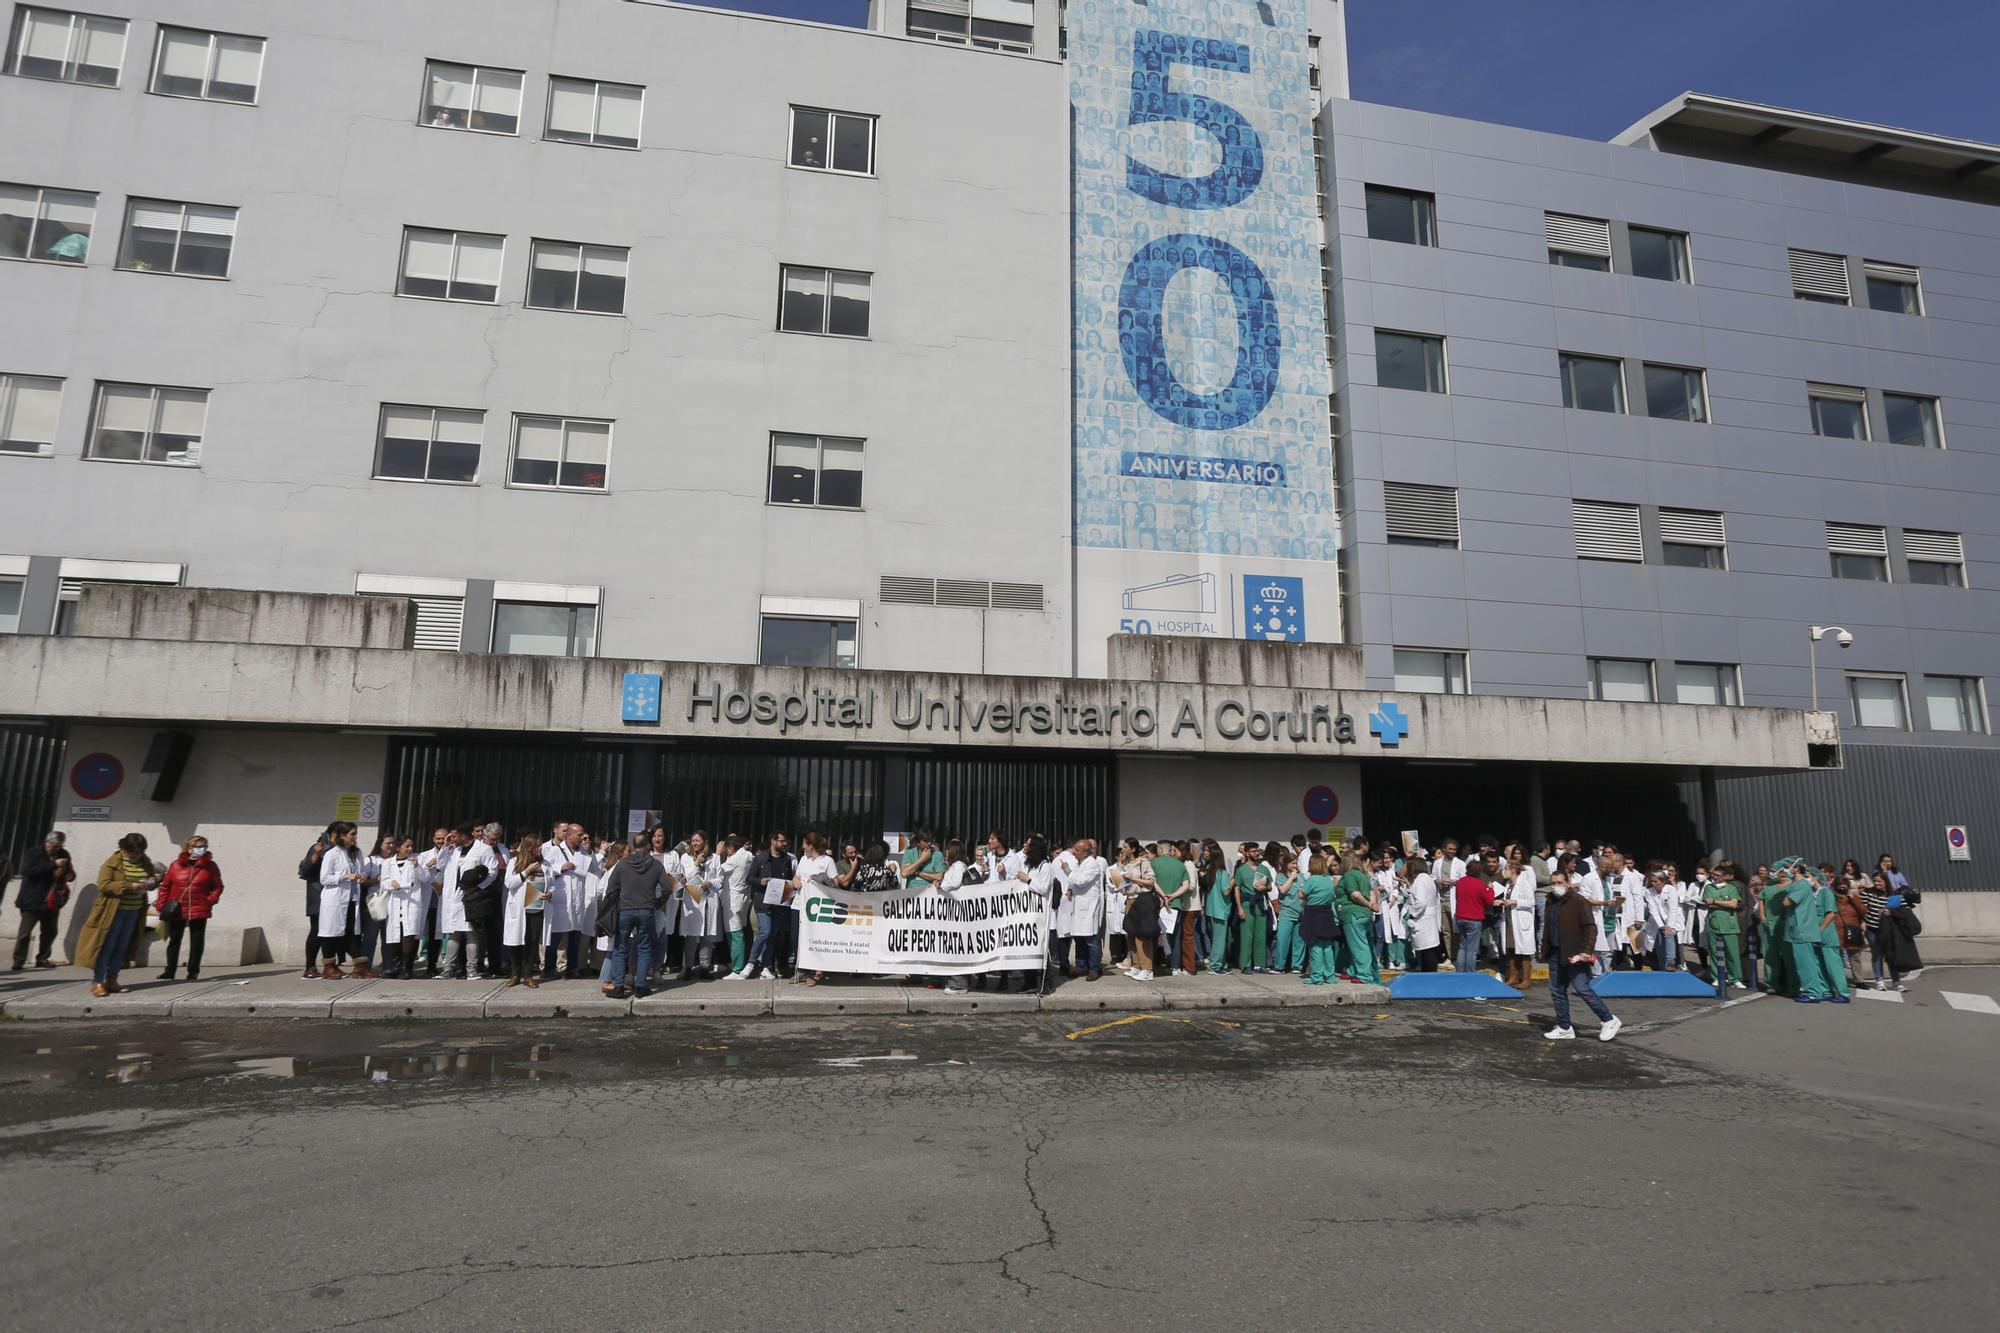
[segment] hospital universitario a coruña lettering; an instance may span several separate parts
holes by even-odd
[[[781,736],[868,731],[882,722],[911,735],[1076,737],[1112,740],[1145,740],[1161,734],[1170,739],[1206,739],[1211,733],[1221,739],[1345,745],[1357,742],[1355,718],[1324,703],[1280,710],[1256,706],[1244,699],[1176,700],[1161,706],[1121,698],[1098,702],[1075,701],[1060,693],[1046,699],[968,698],[963,691],[936,695],[917,683],[892,685],[878,701],[876,690],[786,692],[737,690],[697,679],[689,685],[685,717],[687,724],[719,724],[771,731]]]

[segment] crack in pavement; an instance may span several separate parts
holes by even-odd
[[[1331,1225],[1389,1225],[1404,1224],[1427,1225],[1438,1223],[1457,1225],[1474,1225],[1493,1218],[1543,1208],[1560,1209],[1564,1211],[1588,1210],[1595,1211],[1619,1211],[1610,1205],[1568,1201],[1560,1202],[1527,1201],[1522,1203],[1486,1208],[1436,1212],[1420,1215],[1368,1217],[1309,1217],[1300,1220],[1315,1227]]]
[[[1797,1294],[1851,1288],[1880,1288],[1927,1284],[1947,1280],[1942,1276],[1925,1276],[1921,1277],[1892,1277],[1869,1279],[1834,1281],[1798,1286],[1743,1290],[1745,1295],[1764,1295]]]

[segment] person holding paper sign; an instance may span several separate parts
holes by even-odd
[[[673,915],[673,932],[681,938],[682,948],[679,976],[683,982],[698,977],[705,981],[714,975],[713,949],[722,929],[721,902],[722,872],[720,859],[709,852],[706,831],[697,830],[688,836],[686,850],[678,856],[676,872],[679,883]]]
[[[837,870],[834,859],[830,854],[830,843],[827,834],[815,831],[806,833],[803,840],[804,857],[799,860],[791,886],[794,892],[787,901],[793,923],[793,939],[797,936],[796,922],[798,912],[809,898],[822,891],[829,891],[836,886]],[[795,983],[812,986],[824,981],[824,973],[817,971],[808,974],[796,967],[792,979]]]
[[[781,832],[773,832],[767,838],[766,851],[753,862],[750,881],[757,891],[756,932],[745,969],[731,976],[739,980],[752,980],[763,974],[778,975],[791,916],[785,905],[790,893],[796,862],[787,849],[787,837]]]

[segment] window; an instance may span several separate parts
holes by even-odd
[[[1395,688],[1398,692],[1455,694],[1466,694],[1466,655],[1463,651],[1406,649],[1396,648],[1393,655]]]
[[[501,653],[569,657],[589,657],[594,655],[598,607],[591,605],[502,601],[496,600],[494,608],[492,652]]]
[[[1885,582],[1889,581],[1886,531],[1883,527],[1827,521],[1825,525],[1833,577],[1842,579]]]
[[[861,507],[863,440],[775,433],[771,437],[772,442],[769,503],[841,508]]]
[[[1919,271],[1916,267],[1865,260],[1863,266],[1869,308],[1874,310],[1915,316],[1924,315]]]
[[[1544,217],[1550,264],[1560,266],[1607,272],[1611,270],[1611,248],[1609,223],[1603,220],[1548,213]]]
[[[140,199],[128,202],[124,240],[118,263],[123,269],[217,278],[227,277],[237,220],[236,208]]]
[[[485,68],[431,61],[426,65],[426,93],[421,122],[427,126],[512,135],[517,133],[522,96],[522,72],[511,70]]]
[[[21,606],[25,582],[22,577],[10,575],[0,578],[0,634],[19,633]]]
[[[1365,191],[1368,236],[1372,239],[1435,247],[1437,242],[1434,195],[1374,185],[1367,185]]]
[[[1622,414],[1626,409],[1620,361],[1613,359],[1562,353],[1560,359],[1564,406],[1568,408]]]
[[[1856,387],[1809,383],[1808,392],[1814,433],[1823,437],[1867,441],[1870,437],[1866,408],[1866,391]]]
[[[1792,249],[1788,251],[1794,292],[1797,299],[1849,306],[1851,297],[1846,258],[1841,255]]]
[[[207,390],[102,382],[97,386],[97,399],[87,457],[98,460],[193,466],[199,463],[208,397]]]
[[[625,148],[639,147],[644,89],[640,86],[566,78],[550,77],[545,137],[552,140]]]
[[[1943,448],[1938,402],[1935,398],[1897,393],[1884,393],[1883,398],[1889,438],[1892,443],[1928,448]]]
[[[526,304],[538,308],[614,314],[623,314],[629,253],[626,248],[536,240],[532,247],[532,264]]]
[[[404,598],[415,604],[415,619],[412,647],[419,650],[456,652],[462,649],[465,584],[463,580],[366,574],[357,576],[356,594]]]
[[[782,331],[864,338],[869,334],[871,274],[859,272],[785,266],[782,271],[780,325]]]
[[[1945,676],[1924,676],[1923,691],[1929,727],[1932,731],[1984,733],[1987,729],[1980,679],[1973,677]]]
[[[58,593],[52,634],[65,637],[74,633],[82,591],[91,586],[123,585],[179,586],[184,578],[184,567],[177,564],[64,558],[58,569]]]
[[[1590,696],[1593,700],[1628,702],[1654,702],[1653,663],[1645,659],[1589,658],[1588,663],[1590,682]]]
[[[496,301],[503,263],[504,237],[499,235],[406,227],[398,294],[409,297],[487,303]]]
[[[852,619],[826,619],[767,615],[760,617],[759,665],[853,669],[857,664],[857,621]]]
[[[790,166],[801,168],[859,175],[872,175],[875,169],[874,150],[876,120],[873,116],[794,106],[791,110]]]
[[[930,38],[939,41],[1018,53],[1031,53],[1033,40],[1032,7],[1023,0],[1000,0],[999,4],[968,5],[962,0],[939,0],[936,9],[913,3],[909,6],[906,30],[909,36]],[[985,11],[1017,13],[1027,22],[1009,22],[980,16]]]
[[[81,264],[85,259],[92,230],[97,196],[93,193],[50,189],[0,182],[0,257]]]
[[[63,381],[59,379],[0,373],[0,454],[47,456],[51,453],[58,419]]]
[[[1647,414],[1653,418],[1702,423],[1708,421],[1704,388],[1704,372],[1700,370],[1647,363],[1643,367],[1647,408]]]
[[[258,96],[266,39],[163,26],[159,30],[150,91],[162,95],[254,105]]]
[[[1909,730],[1909,720],[1904,678],[1901,674],[1863,674],[1849,673],[1848,680],[1856,727]]]
[[[1956,533],[1905,529],[1903,536],[1910,581],[1915,584],[1955,587],[1965,587],[1965,566],[1962,537]]]
[[[1047,611],[1046,590],[1043,584],[883,574],[879,578],[878,597],[885,604],[1004,610],[1043,613]]]
[[[386,479],[468,483],[476,482],[483,431],[484,412],[399,404],[384,404],[381,410],[374,477]]]
[[[128,27],[126,19],[73,13],[23,5],[17,9],[8,51],[7,73],[30,77],[109,87],[118,87]]]
[[[1723,514],[1717,512],[1664,509],[1657,511],[1665,565],[1678,567],[1720,570],[1726,568],[1726,539]]]
[[[605,490],[611,429],[610,421],[517,415],[510,485],[594,491]]]
[[[1735,706],[1740,704],[1737,666],[1730,664],[1687,662],[1676,662],[1675,667],[1675,699],[1680,704]]]
[[[1387,543],[1401,545],[1457,548],[1460,538],[1457,490],[1448,487],[1392,482],[1384,482],[1384,499]]]
[[[1644,554],[1639,507],[1635,504],[1572,499],[1573,527],[1577,558],[1634,562],[1643,562]]]
[[[1633,275],[1645,278],[1687,284],[1692,282],[1688,238],[1684,233],[1634,226],[1628,229]]]
[[[1377,382],[1380,387],[1432,393],[1445,393],[1447,384],[1443,338],[1426,335],[1378,330],[1375,334]]]

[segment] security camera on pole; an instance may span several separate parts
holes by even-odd
[[[1816,662],[1816,647],[1821,638],[1830,633],[1835,635],[1839,647],[1844,650],[1852,646],[1853,635],[1843,627],[1814,625],[1809,627],[1809,673],[1811,677],[1811,689],[1812,711],[1819,712],[1819,695]]]

